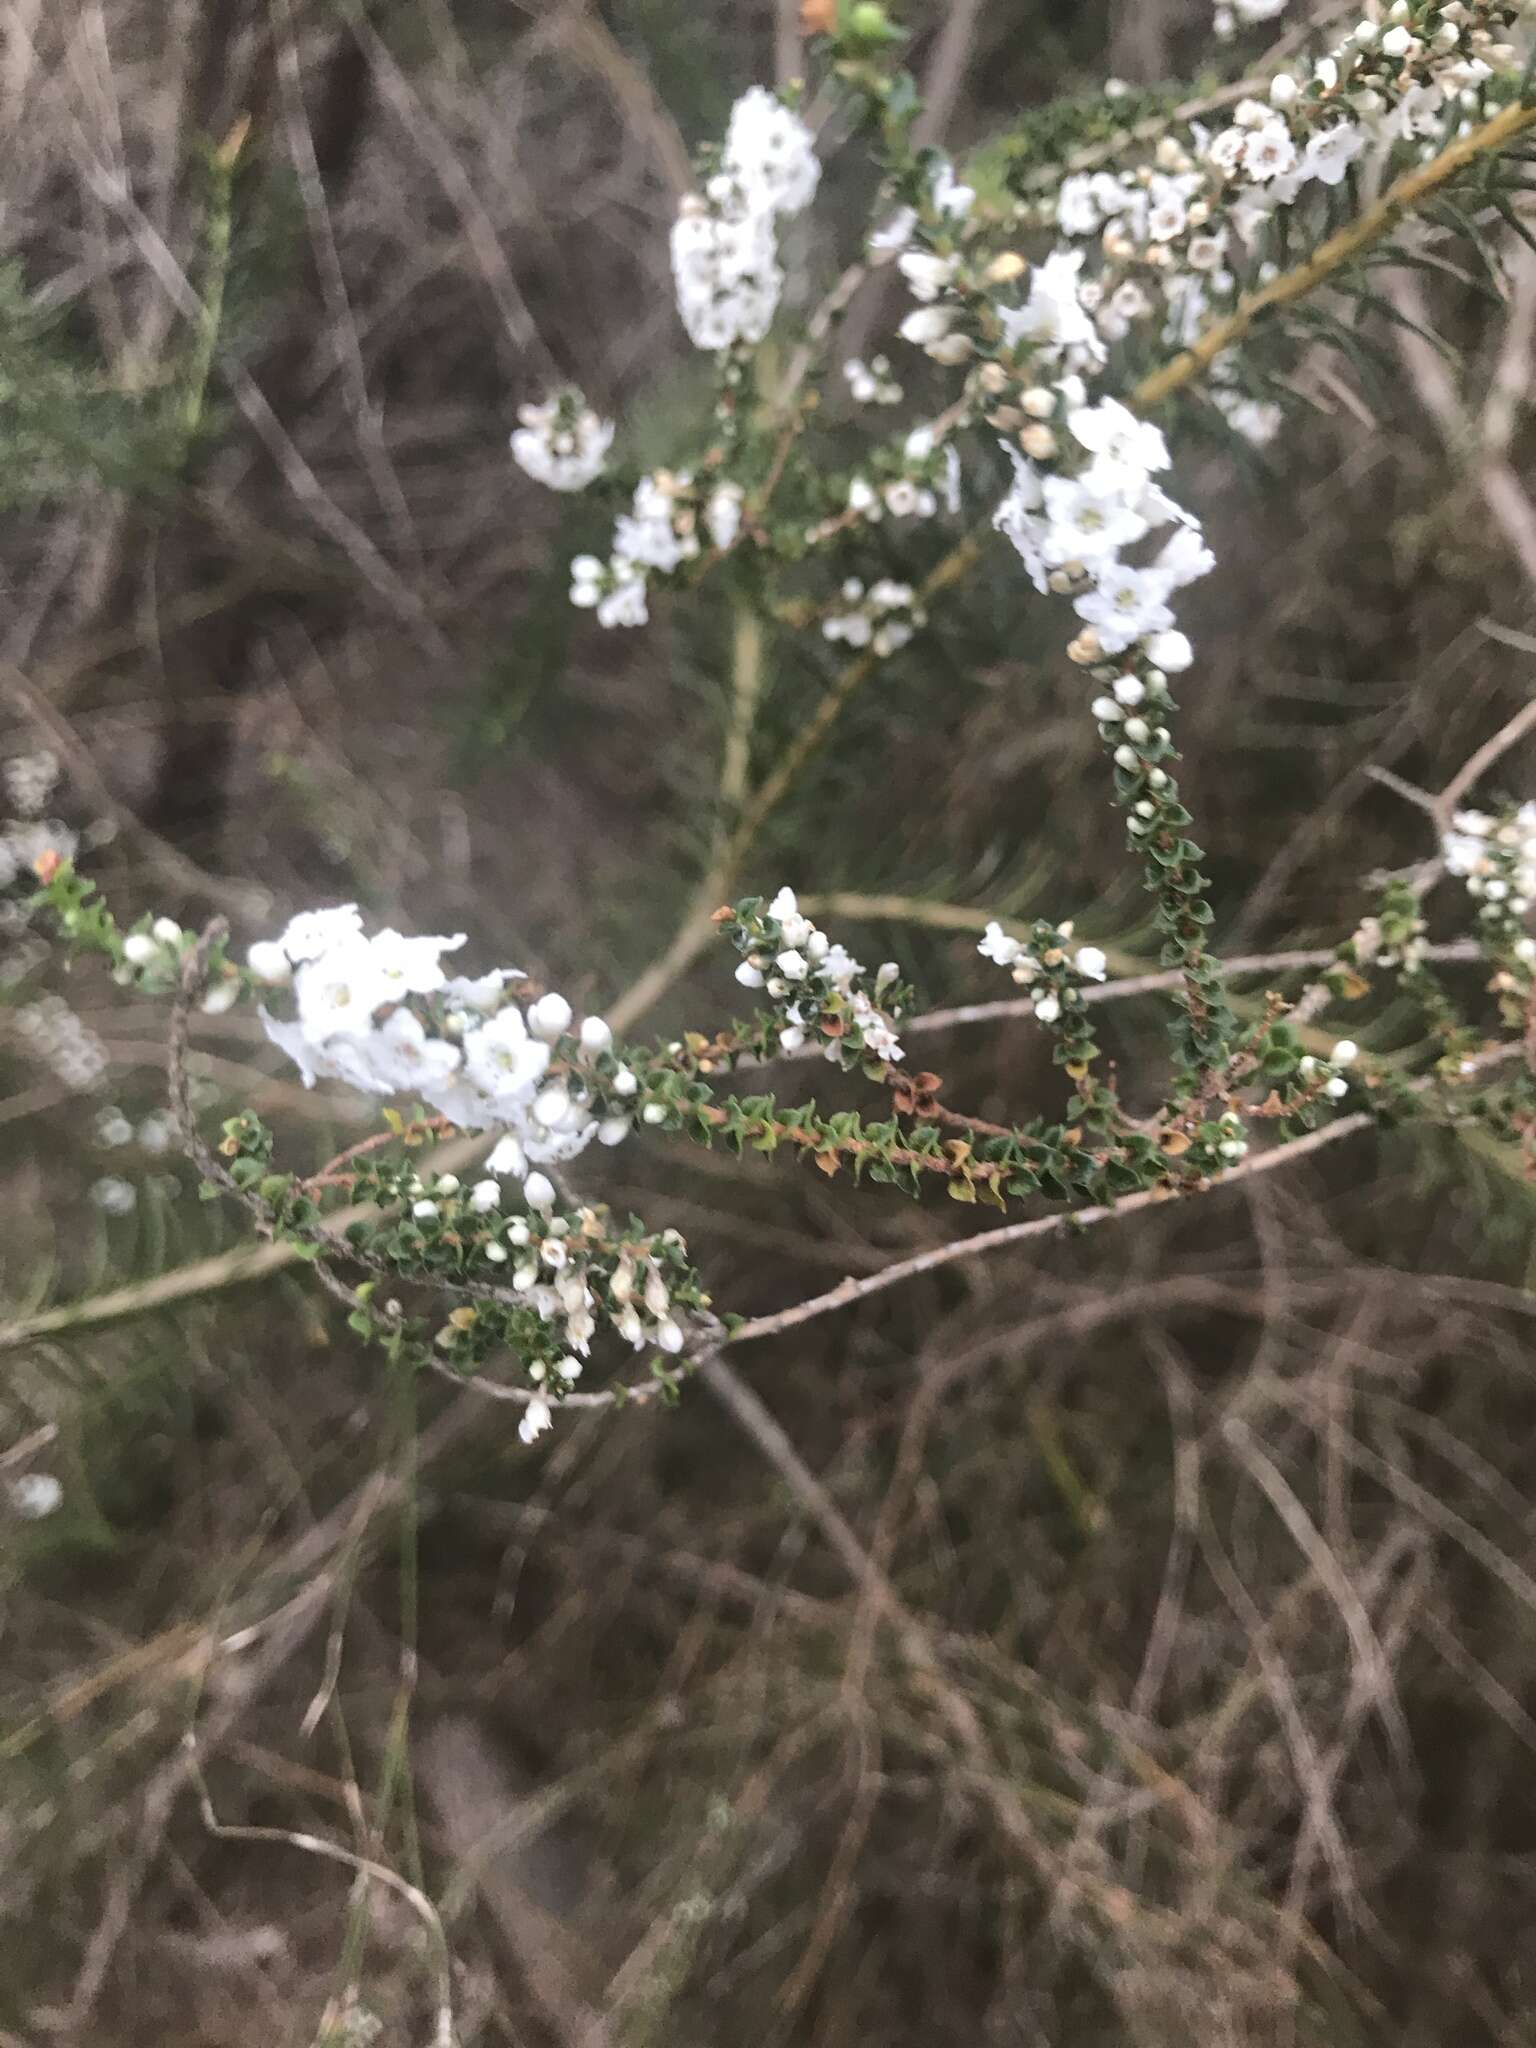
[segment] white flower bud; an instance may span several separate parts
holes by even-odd
[[[247,954],[247,965],[256,979],[268,985],[281,986],[292,980],[292,967],[281,945],[275,941],[258,941],[249,948]]]
[[[1059,1019],[1061,1012],[1060,1000],[1051,992],[1036,1001],[1034,1005],[1034,1014],[1041,1023],[1049,1025]]]
[[[1345,1067],[1353,1063],[1359,1054],[1358,1044],[1348,1039],[1341,1039],[1334,1045],[1329,1062],[1336,1067]]]
[[[133,966],[146,966],[158,959],[161,949],[152,936],[145,933],[134,933],[125,938],[123,949],[125,959]]]
[[[763,987],[765,978],[762,970],[745,959],[735,970],[735,980],[743,987],[755,990]]]
[[[1090,707],[1092,715],[1101,724],[1119,722],[1123,714],[1120,706],[1112,697],[1101,696],[1093,700]]]
[[[1132,675],[1124,675],[1117,678],[1113,686],[1114,695],[1120,704],[1128,708],[1132,708],[1140,704],[1146,696],[1146,688],[1139,677]]]
[[[629,1067],[621,1067],[615,1073],[612,1084],[614,1093],[621,1097],[632,1097],[638,1090],[638,1079]]]
[[[660,1323],[655,1332],[655,1341],[663,1351],[674,1355],[682,1351],[685,1340],[683,1331],[678,1324],[669,1319]]]
[[[599,1122],[596,1134],[598,1142],[606,1147],[614,1147],[623,1142],[630,1132],[630,1120],[625,1117],[610,1117]]]
[[[1101,982],[1106,977],[1108,964],[1107,955],[1097,947],[1086,946],[1079,949],[1076,955],[1076,965],[1078,972],[1088,979]]]
[[[552,1208],[556,1198],[556,1191],[550,1180],[543,1173],[533,1172],[524,1181],[522,1191],[524,1200],[530,1209],[546,1211]]]
[[[590,1053],[599,1054],[609,1049],[613,1042],[613,1033],[606,1021],[599,1017],[590,1016],[582,1021],[579,1036],[581,1047]]]
[[[1343,1076],[1336,1076],[1327,1082],[1323,1092],[1328,1098],[1336,1100],[1343,1098],[1348,1092],[1349,1084]]]
[[[476,1183],[470,1192],[469,1203],[471,1211],[482,1214],[500,1207],[501,1191],[499,1182],[493,1179],[486,1179]]]
[[[548,993],[535,1001],[529,1008],[527,1015],[528,1030],[536,1037],[551,1043],[568,1030],[574,1016],[571,1007],[564,997],[554,993]]]
[[[1127,740],[1138,746],[1146,744],[1151,736],[1151,730],[1146,721],[1137,716],[1125,720],[1123,729]]]
[[[804,979],[808,971],[809,964],[803,955],[797,951],[789,949],[777,956],[776,965],[786,980],[797,981]]]
[[[665,1122],[668,1114],[665,1104],[657,1102],[652,1102],[645,1105],[642,1111],[642,1121],[648,1126],[656,1126]]]
[[[436,1218],[439,1212],[437,1203],[429,1199],[421,1199],[412,1205],[411,1213],[414,1218],[425,1220]]]
[[[166,917],[161,917],[154,920],[151,930],[153,937],[168,946],[179,944],[184,935],[182,928],[176,921]]]

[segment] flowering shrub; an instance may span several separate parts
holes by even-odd
[[[519,1405],[525,1440],[548,1430],[559,1407],[665,1396],[726,1344],[822,1313],[901,1276],[900,1266],[746,1325],[711,1298],[676,1229],[614,1214],[579,1188],[589,1149],[666,1137],[811,1158],[820,1172],[1037,1214],[953,1244],[952,1257],[1209,1189],[1380,1119],[1474,1120],[1526,1144],[1536,1132],[1536,1086],[1527,1052],[1536,1018],[1536,839],[1529,807],[1477,812],[1438,802],[1435,857],[1391,878],[1303,995],[1237,1008],[1217,949],[1203,853],[1178,788],[1175,691],[1200,687],[1180,593],[1218,567],[1197,515],[1175,495],[1175,452],[1192,415],[1260,445],[1282,425],[1289,369],[1386,254],[1411,254],[1432,202],[1504,209],[1525,175],[1530,127],[1515,6],[1496,0],[1395,0],[1212,115],[1121,118],[1122,93],[1059,115],[1047,151],[1020,142],[971,173],[915,140],[920,103],[887,14],[867,1],[840,8],[817,45],[818,84],[865,141],[881,179],[861,259],[795,333],[780,313],[822,175],[804,96],[747,90],[678,215],[671,246],[679,319],[711,368],[710,413],[669,467],[627,473],[615,429],[570,388],[523,407],[511,454],[541,484],[612,504],[611,544],[570,562],[570,599],[603,629],[641,628],[664,599],[726,604],[746,626],[816,634],[852,656],[777,770],[751,785],[757,675],[749,658],[724,773],[741,810],[666,961],[687,965],[712,923],[752,1012],[654,1043],[474,956],[469,938],[371,930],[354,904],[302,911],[281,932],[234,949],[222,920],[197,935],[152,914],[125,929],[99,901],[61,836],[29,823],[17,843],[42,879],[39,897],[71,949],[105,954],[119,983],[171,1002],[171,1110],[209,1193],[233,1196],[346,1304],[352,1327],[415,1367],[461,1377]],[[1119,992],[1105,951],[1062,920],[987,929],[978,949],[1019,991],[996,1010],[1047,1036],[1065,1085],[1058,1100],[985,1121],[952,1102],[912,1053],[926,1010],[895,961],[868,968],[817,925],[791,889],[731,901],[754,827],[872,672],[895,659],[982,562],[1027,604],[1055,605],[1162,945],[1157,983],[1175,1007],[1168,1069],[1126,1077],[1104,1055],[1094,1011]],[[382,1104],[381,1130],[317,1168],[288,1163],[275,1132],[245,1110],[204,1134],[186,1080],[189,1017],[245,1001],[308,1086],[338,1081]],[[1431,1054],[1414,1062],[1304,1035],[1330,1002],[1364,995],[1374,976],[1394,982],[1429,1021]],[[909,299],[881,352],[837,366],[829,342],[859,276],[892,265]],[[886,574],[877,529],[907,524],[946,533],[950,548],[917,584]],[[814,1056],[869,1092],[866,1109],[822,1110],[799,1083]],[[1424,904],[1444,875],[1462,878],[1473,903],[1431,944]],[[1221,33],[1279,13],[1256,0],[1216,11]],[[1439,961],[1481,961],[1481,986],[1442,985]],[[648,1370],[595,1386],[629,1352]],[[772,1088],[738,1093],[737,1076],[766,1067]]]

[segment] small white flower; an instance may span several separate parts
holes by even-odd
[[[483,1214],[499,1208],[501,1200],[501,1187],[496,1179],[488,1178],[475,1183],[470,1192],[469,1205],[473,1212]]]
[[[791,949],[778,955],[776,964],[786,980],[795,981],[804,979],[809,970],[809,964],[801,952]]]
[[[162,949],[152,936],[146,933],[133,933],[124,940],[123,951],[125,959],[133,966],[147,966],[159,959]]]
[[[292,979],[292,965],[282,943],[275,941],[258,941],[247,950],[247,965],[257,980],[272,986],[286,985]]]
[[[564,997],[554,993],[547,993],[530,1005],[527,1016],[528,1030],[536,1037],[551,1044],[569,1029],[573,1016],[571,1007]]]
[[[63,1500],[63,1488],[57,1478],[49,1474],[35,1473],[22,1476],[10,1481],[8,1490],[14,1511],[25,1520],[43,1519],[57,1511]]]
[[[528,1402],[518,1427],[519,1438],[526,1444],[532,1444],[538,1436],[552,1428],[552,1410],[548,1401],[537,1396]]]
[[[424,1198],[413,1203],[411,1210],[412,1216],[420,1220],[429,1220],[435,1218],[439,1215],[439,1208],[437,1202]]]
[[[984,957],[1003,967],[1011,966],[1017,959],[1022,949],[1022,942],[1006,933],[998,922],[992,921],[987,924],[984,936],[978,944],[977,951]]]
[[[1353,1063],[1359,1055],[1358,1045],[1353,1040],[1341,1039],[1335,1043],[1330,1056],[1330,1063],[1336,1067],[1345,1067]]]
[[[1086,945],[1078,950],[1076,956],[1076,966],[1079,973],[1089,980],[1102,982],[1106,978],[1108,966],[1107,956],[1101,949]]]
[[[1048,1025],[1058,1020],[1061,1013],[1060,1001],[1055,994],[1049,993],[1034,1002],[1034,1013],[1039,1022]]]
[[[546,1211],[553,1207],[556,1197],[556,1188],[543,1173],[533,1172],[524,1180],[522,1192],[524,1200],[530,1209]]]

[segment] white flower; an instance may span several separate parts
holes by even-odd
[[[526,1157],[521,1144],[513,1134],[507,1134],[500,1139],[486,1159],[486,1168],[489,1173],[502,1177],[521,1178],[526,1174],[527,1166]]]
[[[523,1098],[531,1097],[548,1066],[549,1047],[530,1039],[523,1013],[511,1005],[465,1036],[463,1043],[464,1066],[469,1079],[498,1105],[511,1106]]]
[[[1173,627],[1174,617],[1166,602],[1169,591],[1168,578],[1155,570],[1140,570],[1116,563],[1106,573],[1096,589],[1076,599],[1075,608],[1079,616],[1096,630],[1104,653],[1119,653],[1145,636]]]
[[[282,944],[276,941],[258,941],[249,948],[247,954],[247,965],[256,979],[270,985],[279,986],[286,985],[292,978],[291,962]]]
[[[611,1048],[613,1041],[612,1028],[600,1017],[590,1016],[583,1020],[579,1033],[579,1039],[582,1049],[592,1054],[599,1054]]]
[[[1208,574],[1216,565],[1214,555],[1205,544],[1197,528],[1184,526],[1170,538],[1159,553],[1156,564],[1157,570],[1168,579],[1172,588],[1182,588]]]
[[[1094,466],[1102,489],[1126,488],[1169,466],[1168,450],[1162,434],[1153,424],[1141,420],[1115,399],[1105,399],[1093,406],[1078,406],[1069,412],[1066,425],[1080,444],[1099,460]]]
[[[63,1488],[57,1478],[49,1474],[35,1473],[21,1476],[9,1482],[8,1492],[15,1513],[27,1520],[43,1519],[57,1511],[63,1500]]]
[[[763,971],[749,960],[743,960],[735,969],[735,980],[743,987],[755,990],[763,987],[765,978]]]
[[[903,254],[896,261],[914,297],[925,304],[936,300],[954,279],[959,267],[959,257],[954,255],[941,257],[926,251],[913,250]]]
[[[946,337],[958,317],[958,308],[934,305],[921,307],[907,315],[898,329],[899,337],[913,344],[926,348]]]
[[[1006,933],[998,922],[992,921],[987,924],[984,937],[978,944],[977,951],[984,957],[1003,967],[1012,966],[1022,950],[1022,942]]]
[[[135,966],[148,966],[159,959],[163,949],[149,933],[132,933],[123,941],[123,954],[128,963]]]
[[[520,427],[511,435],[510,444],[514,458],[525,472],[550,489],[566,493],[585,489],[603,470],[614,435],[614,423],[603,420],[588,406],[579,391],[567,390],[541,405],[523,405],[519,410]]]
[[[1353,1063],[1359,1054],[1359,1048],[1356,1042],[1348,1039],[1341,1039],[1335,1043],[1330,1056],[1330,1064],[1336,1067],[1345,1067]]]
[[[470,1189],[469,1206],[474,1213],[485,1214],[500,1207],[501,1191],[499,1181],[489,1178],[478,1182]]]
[[[518,1436],[523,1443],[530,1444],[552,1427],[552,1411],[549,1401],[537,1396],[528,1401],[518,1427]]]
[[[1106,978],[1108,966],[1107,955],[1100,949],[1089,945],[1077,950],[1075,962],[1078,972],[1087,979],[1094,981],[1102,981]]]
[[[537,999],[529,1008],[527,1016],[528,1028],[535,1037],[552,1043],[568,1030],[573,1020],[572,1007],[564,997],[552,992]]]
[[[543,1174],[534,1171],[523,1182],[523,1197],[528,1207],[535,1210],[546,1211],[552,1208],[556,1198],[556,1190],[552,1182]]]
[[[1315,133],[1307,144],[1301,166],[1304,177],[1315,179],[1330,187],[1338,185],[1346,175],[1349,166],[1365,147],[1364,132],[1354,123],[1344,122]]]
[[[365,1036],[375,1011],[397,993],[386,982],[366,941],[352,940],[298,967],[293,984],[301,1025],[314,1042],[321,1045],[336,1035]]]
[[[387,1092],[437,1090],[459,1070],[463,1058],[458,1047],[441,1038],[428,1035],[419,1019],[403,1006],[395,1010],[370,1036],[368,1043],[370,1063],[380,1086]]]
[[[1071,351],[1083,362],[1100,363],[1104,358],[1104,346],[1081,298],[1080,276],[1084,252],[1056,250],[1031,272],[1029,296],[1020,308],[998,308],[1005,341],[1011,349],[1025,344],[1051,358]]]
[[[1193,649],[1187,637],[1176,629],[1150,635],[1145,644],[1147,657],[1154,666],[1171,674],[1183,672],[1191,666],[1193,659]]]
[[[1049,476],[1043,486],[1049,532],[1043,548],[1046,562],[1055,565],[1076,561],[1088,564],[1109,559],[1144,536],[1148,529],[1146,520],[1115,494],[1105,494],[1091,488],[1092,470],[1082,478]]]
[[[777,956],[776,964],[786,980],[796,981],[803,979],[809,971],[809,964],[803,955],[794,949],[789,949]]]
[[[411,1209],[412,1216],[417,1219],[428,1220],[438,1217],[439,1213],[438,1204],[430,1199],[424,1198],[413,1203]]]
[[[909,246],[917,224],[917,215],[914,209],[905,206],[867,237],[866,247],[871,264],[876,267],[889,261],[899,252]]]
[[[1057,197],[1057,223],[1062,232],[1070,236],[1079,237],[1093,234],[1101,224],[1102,215],[1095,193],[1095,181],[1091,176],[1080,174],[1064,180]]]
[[[1059,1019],[1061,1012],[1061,1006],[1058,998],[1054,994],[1048,993],[1034,1002],[1034,1016],[1043,1024],[1049,1025]]]
[[[1288,129],[1282,121],[1272,120],[1252,130],[1246,140],[1242,153],[1243,167],[1256,182],[1266,182],[1290,171],[1297,162],[1296,148]]]
[[[387,927],[367,941],[375,970],[395,995],[436,993],[446,985],[447,976],[441,964],[441,953],[461,948],[467,942],[463,933],[448,938],[437,936],[407,937]]]

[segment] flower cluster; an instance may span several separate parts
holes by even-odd
[[[723,550],[733,545],[740,527],[744,494],[739,486],[726,480],[701,494],[690,474],[661,471],[642,477],[634,493],[630,511],[617,519],[608,561],[589,555],[578,556],[571,562],[571,600],[578,608],[595,609],[599,623],[606,627],[644,625],[648,619],[647,587],[652,574],[671,575],[701,554],[700,527],[715,547]]]
[[[592,1205],[562,1206],[546,1176],[532,1172],[509,1202],[499,1178],[488,1175],[466,1187],[452,1174],[422,1177],[403,1167],[379,1173],[365,1185],[369,1199],[403,1209],[399,1223],[382,1226],[368,1249],[403,1276],[449,1269],[477,1286],[469,1307],[454,1310],[431,1333],[434,1350],[460,1371],[475,1372],[498,1350],[513,1349],[537,1394],[526,1410],[520,1432],[526,1442],[549,1426],[551,1405],[580,1380],[601,1328],[607,1328],[633,1350],[651,1349],[673,1358],[683,1351],[690,1312],[705,1305],[679,1232],[646,1233],[635,1223],[615,1236],[606,1209]]]
[[[1023,395],[1023,408],[1033,423],[1019,435],[1032,455],[1014,455],[1015,482],[994,521],[1015,545],[1038,590],[1069,594],[1092,636],[1093,653],[1118,654],[1139,643],[1163,669],[1186,666],[1189,657],[1169,602],[1174,593],[1215,566],[1197,525],[1153,480],[1170,462],[1160,431],[1109,397],[1089,405],[1081,380],[1072,374],[1054,386],[1030,386]],[[1151,561],[1140,567],[1125,563],[1121,552],[1170,525],[1174,529]]]
[[[773,1007],[765,1034],[779,1051],[793,1055],[809,1045],[818,1046],[827,1060],[847,1068],[898,1063],[905,1057],[896,1029],[912,1000],[896,962],[885,962],[873,975],[800,910],[795,893],[786,886],[768,903],[753,897],[717,914],[717,920],[743,957],[735,976],[742,987],[765,993]]]
[[[680,316],[695,347],[716,351],[762,341],[772,323],[785,277],[778,260],[776,219],[798,214],[812,202],[819,179],[819,167],[809,129],[777,96],[755,86],[735,104],[717,168],[706,180],[703,193],[685,198],[672,233],[671,255]]]
[[[904,396],[903,388],[895,378],[888,357],[877,353],[867,363],[860,358],[849,358],[842,364],[842,373],[853,401],[859,405],[891,406],[900,404]]]
[[[294,1016],[287,1020],[261,1010],[266,1035],[296,1063],[307,1086],[331,1077],[378,1096],[408,1095],[464,1130],[504,1129],[503,1160],[509,1170],[574,1157],[594,1139],[618,1144],[629,1127],[627,1100],[637,1092],[636,1077],[613,1056],[611,1031],[600,1018],[588,1017],[577,1030],[568,1001],[548,992],[524,1007],[511,999],[511,986],[524,978],[517,970],[496,970],[474,979],[448,974],[443,957],[464,945],[464,935],[408,937],[390,929],[367,936],[355,905],[301,913],[278,938],[250,948],[249,971],[268,988],[290,987]]]
[[[1529,802],[1497,815],[1469,809],[1456,812],[1442,845],[1446,871],[1464,880],[1468,894],[1477,902],[1479,931],[1487,951],[1507,970],[1517,967],[1524,983],[1536,978],[1536,942],[1525,927],[1536,896],[1536,803]]]
[[[520,1363],[529,1396],[521,1432],[527,1442],[549,1426],[552,1408],[581,1379],[604,1328],[630,1348],[674,1358],[684,1350],[689,1322],[709,1307],[678,1231],[647,1232],[633,1217],[620,1229],[604,1205],[563,1200],[547,1175],[529,1170],[517,1144],[504,1141],[492,1151],[477,1179],[419,1168],[410,1157],[363,1152],[348,1169],[311,1184],[271,1170],[272,1136],[254,1116],[229,1118],[219,1150],[225,1183],[268,1217],[281,1233],[362,1266],[375,1275],[355,1290],[354,1326],[420,1362],[435,1361],[470,1375],[510,1352]],[[372,1220],[351,1222],[344,1241],[333,1234],[317,1198],[323,1194],[369,1209]],[[446,1314],[433,1303],[416,1313],[387,1288],[397,1285],[459,1300]]]
[[[1095,982],[1107,979],[1108,958],[1100,948],[1089,945],[1072,948],[1074,926],[1070,921],[1057,926],[1037,923],[1027,941],[1009,934],[995,921],[989,923],[977,949],[984,957],[1009,970],[1015,983],[1028,989],[1035,1017],[1043,1024],[1053,1024],[1062,1016],[1062,986]]]
[[[850,577],[841,587],[839,608],[822,621],[822,634],[830,641],[840,641],[857,649],[867,648],[883,659],[902,649],[927,620],[910,584],[882,578],[867,589],[860,579]]]
[[[1243,98],[1219,130],[1193,123],[1184,136],[1164,134],[1143,164],[1067,176],[1046,211],[1046,222],[1071,240],[1095,239],[1103,262],[1082,291],[1096,330],[1105,343],[1120,341],[1137,326],[1155,324],[1164,345],[1186,347],[1210,317],[1235,302],[1242,259],[1263,259],[1268,225],[1311,186],[1338,187],[1367,148],[1414,142],[1432,154],[1449,122],[1467,124],[1482,111],[1494,60],[1509,56],[1475,14],[1507,21],[1512,8],[1395,2],[1383,21],[1363,20],[1326,57],[1277,71],[1265,99]],[[1247,400],[1219,380],[1212,399],[1237,430],[1261,441],[1278,425],[1272,407]],[[1237,7],[1221,9],[1234,26],[1278,13],[1274,0],[1238,0]]]
[[[597,416],[578,389],[569,386],[541,405],[526,404],[519,408],[520,427],[510,437],[511,452],[521,468],[533,479],[558,492],[584,491],[602,472],[615,434],[614,424]]]

